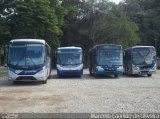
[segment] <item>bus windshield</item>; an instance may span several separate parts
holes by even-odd
[[[68,49],[66,50],[59,50],[57,53],[57,63],[61,65],[77,65],[82,63],[82,54],[81,50],[73,49],[75,50],[71,49],[70,50]]]
[[[153,49],[147,48],[141,48],[143,49],[138,48],[136,49],[134,49],[133,52],[133,64],[136,65],[150,65],[155,63],[156,59],[156,53]]]
[[[97,64],[100,65],[122,65],[122,51],[118,49],[101,49],[97,51]]]
[[[33,67],[39,65],[43,65],[44,63],[44,46],[43,44],[29,43],[28,44],[24,43],[12,43],[14,44],[10,44],[9,49],[8,64],[9,64],[16,67]]]

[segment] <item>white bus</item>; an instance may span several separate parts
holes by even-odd
[[[51,57],[50,53],[51,49],[49,45],[47,44],[45,40],[35,39],[14,39],[16,40],[12,40],[9,42],[8,59],[8,80],[11,81],[15,82],[20,81],[40,81],[45,84],[46,82],[47,84],[47,79],[49,78],[51,71]]]
[[[154,72],[156,72],[157,63],[156,60],[156,52],[154,47],[152,46],[135,46],[124,50],[124,73],[128,75],[148,75],[148,77],[151,77]]]
[[[83,68],[82,53],[82,48],[78,47],[61,47],[57,48],[57,74],[59,77],[67,75],[74,75],[82,77],[80,76],[83,75]]]

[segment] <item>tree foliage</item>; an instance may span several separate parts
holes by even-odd
[[[144,45],[149,45],[156,46],[158,54],[159,56],[160,54],[160,47],[158,47],[160,44],[160,20],[159,22],[160,16],[160,1],[158,0],[125,0],[125,2],[121,5],[123,6],[123,10],[126,14],[127,18],[128,17],[134,22],[138,25],[139,29],[139,35],[141,39],[141,44]]]
[[[105,43],[114,44],[121,44],[124,48],[139,44],[144,45],[155,45],[155,39],[157,39],[156,43],[160,44],[160,27],[159,28],[160,22],[159,23],[160,15],[160,0],[125,0],[118,5],[108,0],[7,0],[2,4],[0,4],[0,45],[6,44],[9,40],[19,38],[34,38],[45,39],[51,46],[54,50],[60,46],[78,46],[82,47],[87,59],[88,50],[96,44],[101,44]]]
[[[85,0],[83,1],[77,1],[75,5],[78,11],[72,12],[72,14],[68,14],[65,20],[66,20],[68,24],[67,27],[63,28],[63,34],[61,46],[78,46],[82,47],[85,55],[86,61],[88,57],[88,52],[90,48],[97,44],[109,43],[110,44],[119,44],[123,45],[124,48],[135,45],[140,42],[140,39],[138,35],[138,26],[132,21],[127,17],[121,13],[119,6],[111,2],[103,0],[101,1],[93,0],[89,0],[86,2]]]

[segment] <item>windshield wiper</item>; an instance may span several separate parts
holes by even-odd
[[[34,68],[36,65],[36,64],[33,60],[31,56],[28,55],[29,59],[32,61]]]

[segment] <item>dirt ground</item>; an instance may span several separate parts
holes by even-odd
[[[44,84],[32,82],[28,83],[24,82],[16,84],[8,81],[5,77],[0,80],[0,113],[23,113],[27,112],[52,113],[96,113],[133,113],[137,112],[146,113],[160,113],[160,70],[150,78],[145,76],[141,77],[130,77],[124,76],[117,79],[108,77],[103,77],[95,78],[89,75],[87,70],[84,71],[84,75],[80,78],[74,77],[68,78],[70,77],[64,78],[57,78],[55,70],[52,73],[52,78],[48,80],[47,84]]]

